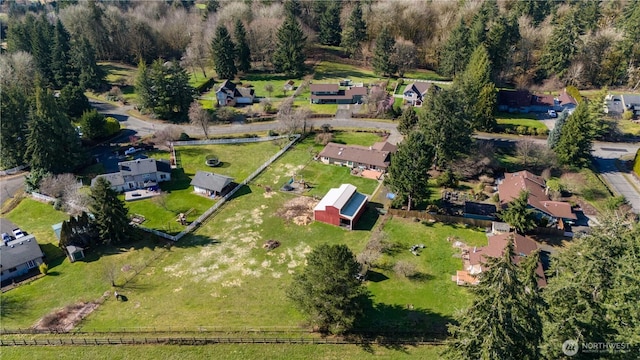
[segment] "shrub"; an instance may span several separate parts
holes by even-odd
[[[618,209],[623,205],[627,204],[627,200],[622,196],[615,196],[617,197],[612,197],[607,199],[604,205],[605,209],[613,211]]]
[[[458,179],[456,175],[454,174],[452,170],[448,169],[441,174],[436,178],[436,185],[440,187],[447,187],[454,188],[458,186]]]
[[[39,270],[41,274],[46,275],[48,274],[48,269],[49,271],[48,265],[45,263],[43,263],[39,265]]]
[[[189,135],[183,132],[181,133],[180,134],[180,135],[178,139],[180,141],[187,141],[191,139]]]
[[[120,124],[116,118],[112,117],[106,117],[105,120],[105,127],[107,136],[110,136],[115,134],[119,132],[120,130]]]
[[[491,197],[493,198],[491,198],[494,203],[498,204],[500,201],[499,195],[500,194],[496,193]]]
[[[272,129],[271,128],[268,132],[268,136],[278,136],[279,134],[275,131]]]
[[[401,260],[394,265],[393,269],[396,274],[396,275],[404,277],[410,277],[416,275],[417,271],[416,265],[410,262]]]
[[[622,115],[622,119],[628,121],[629,121],[633,119],[633,112],[628,110],[625,110]]]
[[[319,133],[321,134],[317,134],[315,138],[315,141],[317,144],[326,145],[333,140],[333,134],[331,133]]]

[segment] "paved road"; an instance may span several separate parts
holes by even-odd
[[[630,174],[625,175],[619,171],[615,165],[615,160],[627,154],[634,154],[640,147],[640,143],[613,143],[595,142],[593,148],[593,154],[597,169],[609,183],[613,191],[624,196],[629,201],[635,213],[640,213],[640,192],[631,184],[635,181]],[[148,122],[126,114],[132,107],[119,107],[93,100],[92,104],[98,111],[107,115],[116,117],[127,130],[119,139],[125,143],[129,135],[134,133],[140,136],[148,135],[168,125],[160,122]],[[321,118],[308,120],[307,125],[319,128],[322,124],[329,123],[335,128],[365,128],[382,130],[391,133],[389,141],[397,144],[402,138],[393,122],[362,119],[343,118]],[[249,124],[239,123],[211,126],[210,135],[226,135],[244,133],[262,132],[281,129],[282,125],[277,121]],[[521,137],[508,137],[492,134],[479,134],[475,138],[493,141],[499,146],[513,146]],[[202,129],[188,125],[178,125],[187,133],[191,135],[203,135]],[[536,143],[546,144],[546,140],[533,138]],[[109,157],[107,148],[100,154]],[[640,182],[636,186],[640,190]]]
[[[20,175],[15,175],[4,177],[0,179],[0,207],[4,202],[13,197],[19,190],[24,188],[24,174],[18,174]]]

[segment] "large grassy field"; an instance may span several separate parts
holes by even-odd
[[[496,118],[498,125],[506,129],[514,129],[520,126],[528,127],[543,131],[547,129],[546,125],[542,122],[537,119],[536,114],[520,114],[498,113]]]
[[[173,234],[179,233],[185,228],[176,221],[178,214],[188,212],[187,221],[189,222],[194,220],[214,204],[214,200],[195,194],[190,183],[198,170],[212,172],[233,177],[238,184],[270,157],[276,153],[280,148],[271,142],[255,142],[257,143],[189,146],[179,146],[175,148],[182,168],[172,170],[172,180],[160,185],[165,194],[159,197],[127,202],[127,206],[132,214],[139,214],[145,216],[146,220],[142,225],[148,228],[156,229]],[[222,162],[222,166],[211,168],[204,163],[206,155],[217,155]],[[169,154],[165,151],[157,151],[148,155],[155,158],[168,158]]]
[[[58,247],[51,225],[67,219],[68,215],[53,209],[51,205],[40,203],[30,199],[24,199],[18,207],[8,214],[7,218],[28,232],[33,233],[45,254],[50,271],[46,276],[2,294],[0,298],[1,322],[4,328],[26,328],[35,324],[39,318],[59,308],[81,301],[92,301],[98,299],[105,291],[110,289],[110,285],[105,276],[105,265],[114,266],[118,269],[125,265],[129,265],[134,269],[141,268],[148,258],[159,255],[162,250],[155,248],[156,244],[148,240],[140,240],[127,245],[125,249],[113,247],[102,247],[86,251],[86,260],[73,263],[69,262]],[[133,273],[118,271],[117,281],[122,281]]]
[[[337,187],[344,183],[350,183],[356,186],[359,191],[371,195],[378,185],[377,181],[350,175],[350,168],[323,164],[313,160],[314,155],[318,154],[324,146],[316,142],[312,136],[298,143],[291,149],[278,161],[271,166],[271,170],[260,176],[256,181],[262,185],[279,188],[293,177],[302,178],[312,186],[306,195],[323,197],[330,188]],[[355,145],[368,146],[383,139],[375,133],[359,132],[351,132],[335,131],[333,142]]]
[[[170,345],[148,346],[100,346],[28,347],[4,347],[1,356],[5,360],[19,360],[27,358],[46,359],[55,358],[61,360],[91,359],[100,360],[129,360],[149,359],[180,360],[198,360],[210,358],[221,360],[274,359],[288,360],[329,359],[359,360],[364,359],[390,360],[415,359],[439,359],[443,348],[431,346],[398,346],[388,347],[376,346],[364,347],[353,345],[324,345],[246,344],[238,345],[219,344],[207,346],[184,346]]]

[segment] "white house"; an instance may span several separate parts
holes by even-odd
[[[437,89],[439,88],[431,83],[425,82],[417,82],[415,83],[411,83],[406,86],[403,94],[403,98],[405,102],[412,105],[412,106],[421,107],[424,101],[426,96],[429,89],[433,86]]]
[[[216,98],[219,106],[234,106],[238,104],[253,104],[254,100],[254,90],[250,88],[239,87],[230,80],[225,80],[220,86],[216,92]]]
[[[93,179],[91,185],[94,186],[98,178],[102,177],[110,182],[112,189],[120,192],[133,190],[156,186],[161,182],[167,181],[171,180],[171,167],[169,163],[165,161],[152,159],[136,159],[138,160],[127,161],[118,163],[119,168],[119,172],[99,175]]]

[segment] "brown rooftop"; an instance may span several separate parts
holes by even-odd
[[[570,204],[563,202],[551,201],[546,192],[546,188],[544,179],[527,171],[523,171],[515,173],[505,173],[505,178],[502,183],[498,185],[498,189],[501,207],[504,207],[519,196],[521,191],[526,191],[529,193],[528,204],[538,210],[557,218],[572,219],[577,219],[577,216],[572,212]]]
[[[510,238],[513,239],[515,257],[511,260],[518,265],[524,258],[538,249],[537,243],[529,237],[523,236],[516,233],[506,233],[489,236],[487,246],[478,248],[469,252],[469,262],[471,266],[480,266],[484,268],[486,257],[498,257],[502,256]],[[538,277],[538,285],[542,287],[546,286],[546,278],[541,264],[539,261],[536,270]]]
[[[382,151],[374,149],[373,146],[368,147],[353,145],[348,145],[333,143],[328,143],[318,156],[325,157],[346,161],[350,161],[374,166],[385,169],[389,166],[389,157],[390,151]],[[385,147],[385,145],[381,145],[381,147]]]

